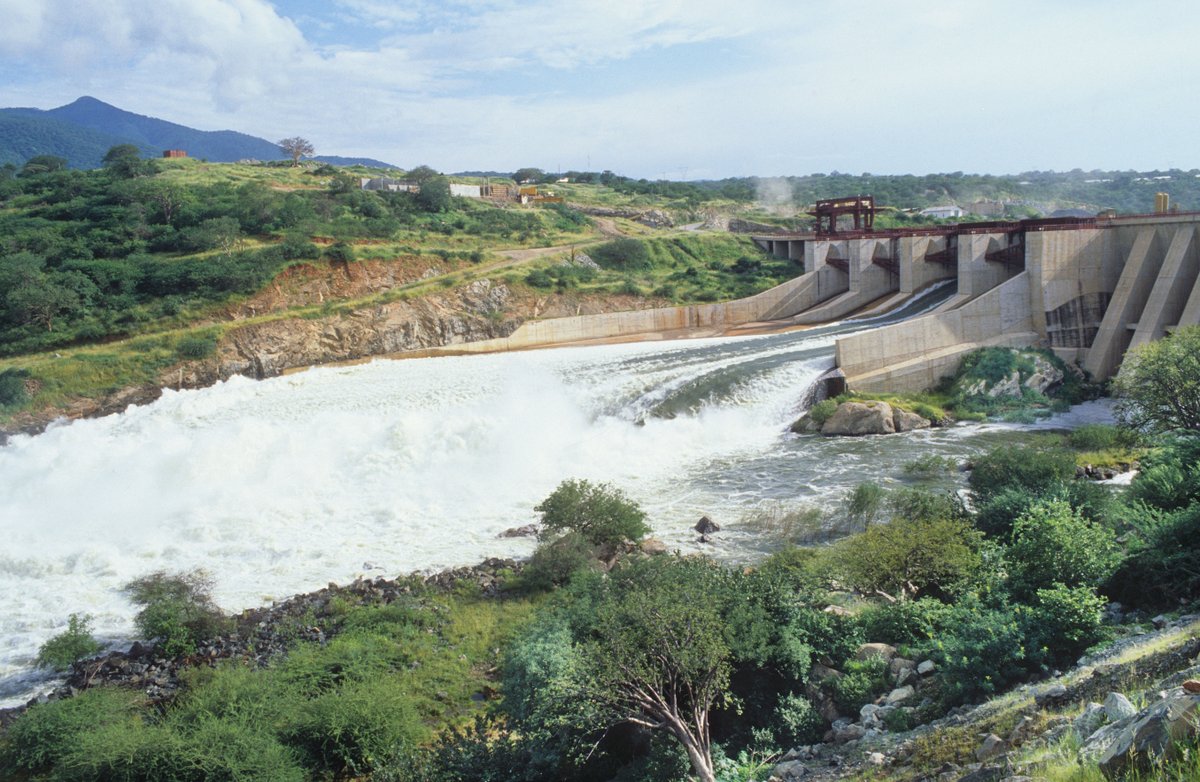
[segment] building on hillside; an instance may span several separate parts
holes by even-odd
[[[415,182],[387,177],[381,177],[367,178],[365,177],[360,179],[360,186],[362,190],[373,191],[396,192],[419,192],[419,185]]]
[[[981,199],[974,202],[968,206],[967,211],[971,214],[988,217],[998,217],[1003,216],[1005,209],[1004,203],[998,200],[985,199]]]
[[[478,185],[451,183],[449,186],[451,195],[454,196],[472,198],[483,198],[482,186]]]
[[[512,186],[503,183],[499,184],[491,183],[487,183],[481,189],[481,193],[483,197],[498,200],[512,200],[516,198],[516,194],[515,190]]]
[[[170,149],[163,151],[162,156],[164,158],[186,158],[187,154],[185,150],[177,149]]]
[[[918,213],[923,216],[941,219],[957,218],[964,216],[964,210],[960,207],[956,205],[933,206],[922,210]]]

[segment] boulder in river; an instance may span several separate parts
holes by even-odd
[[[721,527],[709,517],[706,515],[701,517],[694,527],[694,530],[702,535],[706,535],[720,531]]]

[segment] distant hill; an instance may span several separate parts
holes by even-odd
[[[284,158],[276,143],[235,131],[201,131],[171,122],[126,111],[86,95],[69,104],[50,110],[23,108],[0,109],[0,162],[22,163],[35,154],[51,154],[65,157],[74,168],[96,168],[110,146],[127,143],[137,145],[147,157],[157,157],[165,149],[184,149],[190,157],[219,162],[235,162],[243,159],[276,160]],[[346,158],[335,156],[317,156],[317,160],[340,165],[358,164],[376,167],[393,167],[388,164],[368,158]]]

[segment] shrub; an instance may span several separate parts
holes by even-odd
[[[26,381],[30,373],[26,370],[9,368],[0,372],[0,411],[7,409],[16,409],[28,403],[29,399],[26,387]]]
[[[574,573],[582,569],[595,568],[598,563],[594,546],[579,532],[569,532],[553,540],[544,542],[537,547],[521,572],[520,582],[526,589],[547,590],[566,583]]]
[[[874,700],[888,685],[886,677],[888,664],[882,657],[873,657],[866,660],[852,660],[847,662],[844,676],[832,680],[832,694],[841,711],[850,714],[858,714],[862,706]]]
[[[819,742],[825,729],[825,721],[807,698],[793,693],[788,693],[781,698],[776,709],[774,721],[776,725],[775,738],[779,745],[788,747]]]
[[[928,644],[946,625],[951,609],[948,605],[931,597],[873,606],[863,611],[856,617],[862,628],[864,636],[874,642],[881,642],[895,645],[916,644]]]
[[[216,351],[217,341],[213,336],[204,336],[194,335],[181,338],[176,345],[176,353],[181,359],[198,360],[209,357]]]
[[[979,508],[974,520],[976,527],[988,536],[1006,540],[1011,534],[1014,522],[1040,500],[1038,496],[1030,494],[1026,489],[1013,487],[1002,489],[994,494]]]
[[[943,594],[952,591],[971,577],[980,564],[978,533],[967,522],[957,519],[897,519],[887,524],[876,525],[865,532],[839,541],[831,551],[831,566],[834,574],[848,586],[867,593],[879,591],[894,595]]]
[[[1105,635],[1102,619],[1102,610],[1106,601],[1100,597],[1089,587],[1069,587],[1056,583],[1053,587],[1037,590],[1034,603],[1024,614],[1026,618],[1027,647],[1032,660],[1057,667],[1067,666],[1073,663],[1083,651],[1104,639]]]
[[[1140,447],[1143,443],[1143,437],[1137,431],[1104,424],[1085,424],[1069,432],[1067,436],[1067,441],[1071,448],[1082,451],[1099,451],[1117,448],[1133,448]]]
[[[91,623],[92,619],[89,615],[72,613],[69,617],[67,630],[51,638],[40,647],[36,659],[37,665],[58,670],[66,670],[75,662],[98,653],[103,647],[91,636]]]
[[[834,399],[826,399],[817,403],[810,408],[807,415],[814,425],[818,427],[822,426],[836,411],[838,407],[838,402]]]
[[[953,458],[933,454],[929,454],[907,463],[903,467],[903,472],[910,477],[927,478],[954,471],[958,465]]]
[[[639,240],[631,238],[622,238],[612,240],[591,249],[589,253],[595,262],[602,267],[624,271],[648,269],[651,265],[651,260],[646,244]]]
[[[1131,520],[1141,539],[1132,554],[1124,560],[1109,582],[1106,591],[1127,604],[1155,607],[1177,606],[1179,602],[1200,600],[1200,546],[1200,503],[1194,503],[1185,509],[1169,513],[1143,508]]]
[[[594,545],[616,544],[626,539],[638,541],[650,531],[645,521],[645,514],[637,504],[626,497],[623,492],[609,484],[593,484],[587,480],[567,479],[534,509],[542,515],[542,539],[556,532],[577,532]]]
[[[319,258],[321,254],[321,249],[306,237],[298,234],[287,234],[281,244],[282,256],[288,260],[309,260]]]
[[[1075,464],[1073,455],[1065,449],[1038,449],[1014,446],[1002,446],[977,459],[968,481],[976,503],[982,505],[1004,489],[1021,488],[1033,494],[1044,494],[1060,483],[1073,480],[1075,473]]]
[[[1012,542],[1006,553],[1010,574],[1010,585],[1015,595],[1028,599],[1034,598],[1038,590],[1056,585],[1072,587],[1097,585],[1111,575],[1120,559],[1114,535],[1109,529],[1087,520],[1064,500],[1052,499],[1037,504],[1015,521]]]
[[[285,740],[305,754],[313,766],[336,774],[363,775],[385,762],[391,753],[402,747],[413,746],[424,737],[425,730],[418,716],[412,699],[399,681],[387,677],[369,682],[355,682],[306,702],[283,731]]]
[[[165,653],[174,656],[193,652],[197,642],[217,635],[229,624],[210,598],[211,583],[201,570],[180,574],[169,574],[159,571],[126,584],[124,590],[141,609],[135,618],[137,629],[146,639],[158,639]]]
[[[955,606],[947,619],[948,633],[944,633],[934,642],[934,654],[950,700],[960,702],[993,694],[1005,688],[1024,673],[1025,649],[1023,632],[1015,614],[1006,608],[993,609],[985,608],[975,600],[965,600]]]
[[[883,506],[885,493],[882,487],[872,482],[862,482],[855,486],[844,502],[845,511],[851,522],[861,525],[863,529],[867,529],[878,516]]]
[[[1122,398],[1118,410],[1123,420],[1134,428],[1150,428],[1162,431],[1177,430],[1200,432],[1200,326],[1181,327],[1171,335],[1132,349],[1125,355],[1120,372],[1114,381],[1114,389]]]
[[[112,688],[91,688],[72,698],[35,705],[13,722],[0,742],[0,770],[4,778],[19,778],[19,772],[35,772],[50,768],[59,762],[78,746],[81,737],[87,732],[112,723],[127,724],[136,712],[141,694]]]
[[[345,242],[339,241],[325,249],[324,257],[331,262],[340,263],[347,263],[355,261],[356,257],[353,248]]]

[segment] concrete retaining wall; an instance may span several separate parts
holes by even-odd
[[[510,337],[463,344],[454,346],[455,352],[491,352],[638,335],[654,335],[683,330],[712,328],[715,334],[728,327],[748,323],[786,318],[820,303],[822,293],[827,296],[833,294],[821,282],[821,275],[810,272],[754,296],[727,302],[586,315],[525,322]]]
[[[942,376],[954,373],[964,354],[978,348],[991,345],[1022,346],[1034,344],[1040,339],[1034,328],[1029,308],[1030,276],[1022,273],[955,310],[933,314],[885,327],[839,339],[836,346],[837,365],[845,373],[849,387],[857,390],[906,392],[923,390],[935,385]]]

